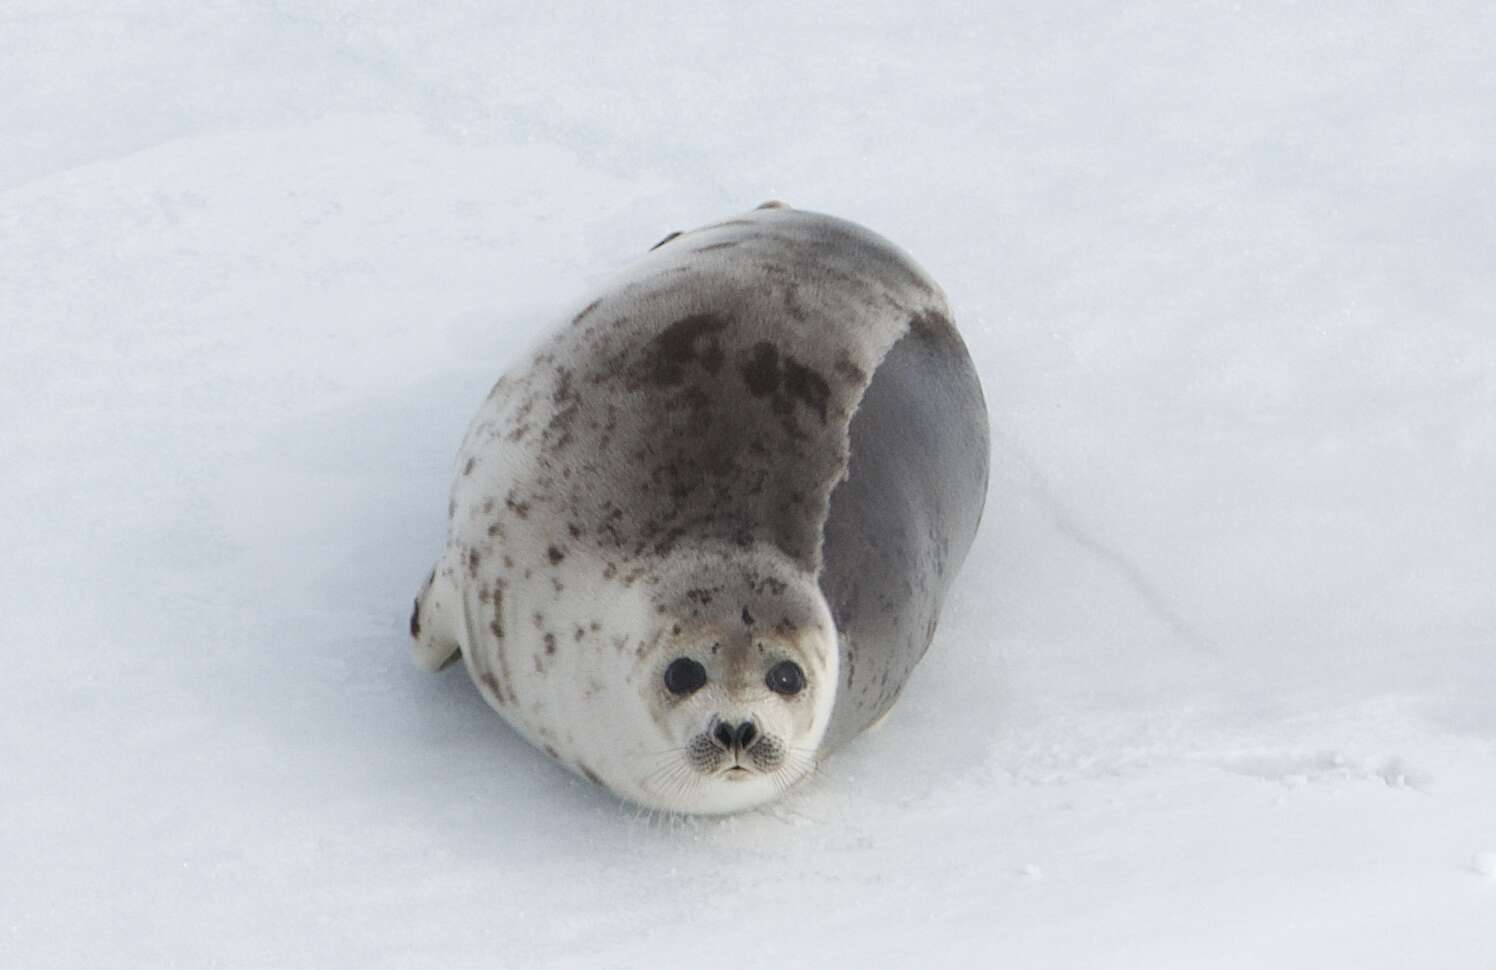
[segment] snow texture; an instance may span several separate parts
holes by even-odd
[[[0,967],[260,968],[846,966],[1473,968],[1496,946],[1496,137],[1496,17],[1490,4],[846,4],[122,3],[11,0],[0,5],[0,497]],[[860,221],[909,250],[944,286],[983,376],[995,430],[993,486],[984,526],[928,656],[892,716],[777,807],[720,821],[643,816],[547,761],[487,711],[460,669],[426,676],[407,661],[408,602],[440,549],[451,462],[466,423],[501,368],[599,280],[662,237],[772,198]]]

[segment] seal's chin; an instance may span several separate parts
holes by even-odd
[[[782,795],[783,790],[774,773],[761,771],[750,766],[731,766],[703,778],[701,784],[693,789],[677,810],[702,815],[721,815],[751,810],[773,801]]]
[[[749,762],[722,764],[709,771],[700,771],[682,763],[656,770],[655,775],[628,791],[626,797],[649,808],[695,815],[722,815],[751,810],[778,799],[804,775],[786,765],[769,771]]]

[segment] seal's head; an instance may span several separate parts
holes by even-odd
[[[838,672],[837,636],[830,612],[814,578],[773,552],[736,550],[715,554],[698,550],[673,556],[670,566],[651,585],[655,628],[630,677],[648,715],[647,736],[629,796],[654,808],[706,814],[738,811],[771,801],[814,769],[817,749],[830,719]]]

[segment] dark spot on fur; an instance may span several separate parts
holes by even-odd
[[[854,385],[863,385],[866,381],[866,373],[852,361],[849,355],[844,352],[835,361],[833,367],[836,373]]]
[[[411,638],[419,638],[421,629],[419,618],[420,601],[417,598],[413,603],[413,609],[409,621],[409,627]]]
[[[527,518],[531,505],[527,502],[517,500],[512,493],[506,499],[506,507],[518,517],[522,519]]]
[[[766,342],[758,342],[754,347],[749,361],[743,365],[741,373],[748,388],[756,398],[771,394],[779,388],[781,381],[778,352],[773,344]]]
[[[547,755],[554,759],[559,760],[559,755],[552,745],[546,744],[543,749]]]
[[[738,241],[727,241],[712,244],[698,248],[693,251],[699,253],[732,248],[738,245]]]
[[[603,782],[586,764],[578,763],[578,769],[585,778],[592,783],[599,786],[604,786]]]
[[[549,560],[552,565],[556,565],[560,563],[565,559],[565,552],[553,544],[547,549],[547,555]]]
[[[751,627],[755,621],[746,604],[743,608],[741,617],[744,624]]]
[[[587,305],[573,320],[572,323],[574,326],[580,324],[582,320],[594,311],[602,302],[600,298]]]
[[[679,636],[681,633],[682,627],[678,624],[672,625],[672,636]]]
[[[556,638],[553,633],[547,632],[544,636],[544,647],[546,655],[554,655],[556,651]]]
[[[480,681],[495,695],[502,701],[503,697],[503,693],[499,683],[492,673],[486,672],[480,676]]]
[[[575,523],[570,523],[568,526],[568,531],[573,538],[580,538],[583,534],[583,530],[581,526]]]
[[[804,436],[793,418],[795,402],[803,403],[825,421],[830,397],[830,386],[818,372],[787,355],[782,357],[776,347],[767,341],[755,344],[749,358],[743,365],[740,372],[749,391],[756,397],[773,396],[771,407],[775,413],[781,415],[784,428],[793,438]],[[778,394],[782,387],[784,394]]]
[[[909,334],[925,340],[947,342],[958,339],[954,326],[946,316],[936,310],[927,310],[912,317],[909,324]]]
[[[693,412],[700,412],[709,408],[713,402],[711,397],[701,388],[694,386],[687,386],[674,397],[671,402],[672,409],[678,409],[682,407]]]
[[[710,374],[716,374],[724,360],[720,343],[714,336],[727,326],[728,320],[713,314],[694,314],[674,322],[654,339],[652,378],[657,385],[668,386],[679,384],[684,380],[685,368],[695,360]]]
[[[467,564],[469,575],[476,579],[481,561],[481,555],[477,549],[470,549],[467,558]]]
[[[786,312],[793,320],[805,322],[808,314],[799,298],[799,284],[790,280],[784,284],[782,294]]]
[[[784,363],[784,385],[790,395],[800,400],[817,413],[823,422],[827,419],[827,407],[830,391],[829,385],[818,372],[799,363],[791,357],[786,357]]]
[[[776,596],[782,595],[788,587],[786,583],[773,577],[760,577],[755,584],[756,591],[761,593],[766,591]]]
[[[469,457],[464,466],[462,474],[465,476],[470,475],[476,464],[476,459],[473,457]]]
[[[701,364],[708,373],[714,375],[719,372],[724,361],[725,357],[719,342],[713,340],[706,346],[698,357]]]
[[[572,372],[569,368],[561,367],[557,369],[557,381],[552,393],[552,400],[554,404],[562,405],[578,401],[579,397],[572,383]]]

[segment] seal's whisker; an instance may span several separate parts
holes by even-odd
[[[662,766],[647,776],[643,780],[644,787],[649,788],[660,786],[668,786],[676,776],[690,767],[683,760],[676,760]]]
[[[635,752],[623,755],[628,760],[640,760],[648,758],[655,758],[664,757],[672,755],[684,755],[688,749],[684,746],[676,746],[652,752]]]

